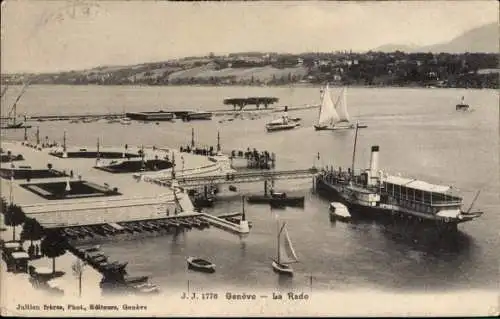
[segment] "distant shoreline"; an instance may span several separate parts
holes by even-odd
[[[224,85],[200,84],[186,84],[164,85],[132,84],[90,84],[50,83],[42,84],[41,82],[36,84],[31,84],[30,87],[43,86],[60,86],[83,87],[87,86],[98,87],[200,87],[223,88],[239,87],[242,88],[293,88],[314,88],[321,89],[322,84],[306,83],[283,84],[275,85],[248,85],[244,84]],[[335,88],[348,87],[355,88],[378,89],[384,88],[399,89],[456,89],[479,90],[499,90],[496,88],[483,87],[485,88],[474,87],[442,86],[407,85],[406,86],[396,85],[373,85],[353,84],[345,85],[341,84],[329,83],[330,88]],[[22,86],[22,84],[8,84],[2,83],[1,86],[9,86],[13,87],[18,86]]]

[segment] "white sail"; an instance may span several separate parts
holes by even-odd
[[[287,231],[285,227],[283,227],[283,230],[280,237],[280,241],[279,262],[282,263],[293,263],[298,262],[298,259],[295,252],[293,247],[289,236]]]
[[[348,113],[347,110],[347,96],[346,98],[347,92],[347,88],[344,88],[341,94],[342,94],[342,98],[340,99],[339,100],[336,106],[336,108],[339,118],[339,122],[350,122],[350,118]]]
[[[332,125],[340,121],[339,115],[338,115],[331,98],[328,85],[326,85],[325,89],[322,95],[322,102],[320,108],[319,118],[318,121],[318,125]]]

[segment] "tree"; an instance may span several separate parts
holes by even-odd
[[[23,225],[23,228],[20,235],[21,240],[31,240],[30,247],[34,246],[33,245],[33,241],[42,239],[43,235],[43,228],[35,219],[31,218],[26,218],[26,219]]]
[[[66,243],[63,237],[54,231],[50,231],[42,241],[41,246],[41,250],[42,254],[48,257],[53,259],[53,267],[52,272],[55,273],[55,258],[64,255],[66,251]]]
[[[25,221],[26,217],[24,213],[20,207],[16,205],[11,203],[7,208],[5,216],[5,224],[13,227],[13,240],[15,240],[15,227],[20,225]]]
[[[4,197],[1,197],[1,202],[0,219],[0,230],[5,232],[6,228],[3,227],[4,223],[4,215],[6,214],[7,208],[7,202]]]

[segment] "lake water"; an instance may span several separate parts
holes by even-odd
[[[185,287],[189,281],[192,289],[218,287],[286,289],[308,287],[312,275],[315,289],[343,290],[361,288],[395,291],[435,291],[479,288],[491,290],[498,289],[499,233],[500,222],[499,177],[499,121],[498,92],[491,90],[372,88],[349,88],[347,101],[351,117],[369,126],[359,132],[356,167],[367,167],[371,145],[380,145],[380,166],[390,172],[454,186],[464,195],[466,206],[470,203],[475,191],[482,189],[475,207],[486,212],[481,219],[459,226],[459,237],[453,245],[438,248],[413,240],[404,240],[397,234],[376,223],[348,224],[329,222],[328,202],[311,193],[311,180],[278,182],[276,189],[306,194],[305,210],[289,208],[275,212],[288,223],[288,229],[301,263],[294,265],[295,277],[284,282],[271,269],[270,260],[276,253],[276,221],[268,206],[246,205],[247,217],[254,225],[250,235],[243,239],[215,228],[190,231],[175,235],[105,244],[102,249],[114,259],[129,261],[128,269],[133,274],[149,274],[165,291],[170,287]],[[295,130],[269,134],[264,129],[265,123],[278,114],[268,114],[258,119],[218,123],[224,117],[216,117],[211,121],[146,124],[135,122],[129,126],[99,122],[84,124],[71,124],[67,122],[31,122],[40,127],[40,136],[62,141],[63,131],[68,130],[68,144],[92,146],[99,136],[103,145],[162,145],[179,147],[191,142],[191,127],[195,129],[197,145],[215,145],[218,130],[224,150],[255,148],[277,153],[277,169],[305,168],[318,165],[350,166],[354,132],[315,131],[312,127],[317,116],[317,108],[290,113],[303,119],[303,126]],[[209,87],[166,87],[32,86],[18,104],[18,113],[39,114],[72,114],[156,110],[214,110],[223,108],[222,99],[230,97],[275,96],[280,98],[279,105],[296,106],[319,103],[319,88]],[[185,258],[191,255],[208,257],[217,264],[217,272],[211,275],[187,272]],[[239,201],[222,201],[212,210],[219,213],[241,210]],[[20,88],[10,88],[2,104],[2,116],[6,113]],[[466,113],[456,112],[455,105],[462,95],[475,111]],[[2,138],[22,140],[23,130],[2,131]],[[263,192],[263,185],[242,185],[244,192]],[[314,160],[319,151],[321,160]]]

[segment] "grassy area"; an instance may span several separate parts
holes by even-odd
[[[237,82],[258,82],[263,83],[284,81],[288,81],[291,79],[301,79],[307,75],[307,68],[303,67],[294,67],[279,69],[271,66],[242,68],[230,68],[216,69],[215,65],[208,64],[204,66],[192,68],[170,74],[169,78],[169,82],[179,81],[191,79],[198,80],[203,80],[226,79]]]

